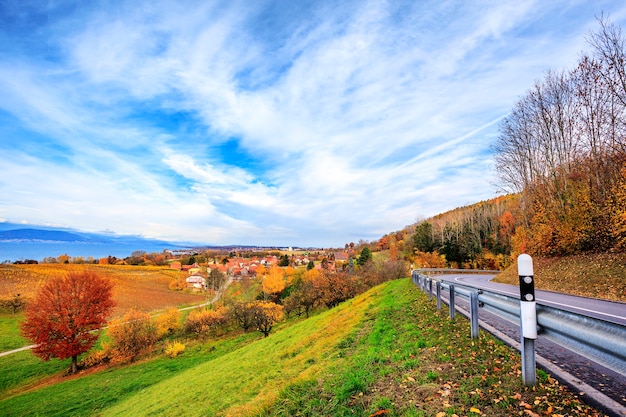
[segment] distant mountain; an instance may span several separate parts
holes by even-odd
[[[0,231],[0,241],[27,241],[50,242],[80,242],[85,243],[94,242],[104,242],[99,239],[92,239],[72,233],[63,231],[32,229],[17,229]]]
[[[176,247],[188,246],[192,244],[175,243],[156,239],[145,238],[141,236],[127,235],[120,235],[110,232],[87,232],[66,228],[57,228],[48,226],[30,225],[26,228],[24,224],[5,222],[0,222],[0,242],[8,243],[17,241],[21,242],[56,243],[62,242],[73,243],[91,243],[96,244],[127,245],[140,247],[144,245],[154,246],[155,245],[162,245]]]

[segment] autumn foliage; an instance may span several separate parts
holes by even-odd
[[[224,307],[217,307],[212,310],[205,309],[199,310],[193,310],[187,317],[184,324],[185,332],[194,334],[198,336],[209,334],[210,332],[214,332],[221,326],[225,325],[228,320],[228,310]]]
[[[149,314],[140,311],[136,309],[132,309],[121,318],[113,321],[110,325],[108,333],[113,343],[113,361],[124,361],[128,360],[131,362],[135,361],[139,355],[150,350],[154,346],[158,339],[156,327],[152,321]]]
[[[112,285],[110,281],[89,271],[79,272],[71,273],[64,277],[53,278],[46,282],[27,309],[22,327],[22,332],[24,336],[37,346],[32,349],[35,354],[45,360],[55,357],[61,359],[72,358],[72,373],[77,371],[77,357],[91,348],[99,337],[98,331],[105,323],[114,305],[112,297]]]
[[[173,307],[171,307],[164,313],[156,317],[156,322],[157,338],[162,338],[174,334],[181,329],[181,314],[179,310]]]
[[[488,269],[506,269],[520,252],[542,257],[557,257],[596,253],[626,252],[626,64],[626,39],[620,27],[601,17],[598,31],[590,33],[587,38],[591,51],[582,55],[576,67],[561,71],[548,71],[542,79],[535,82],[516,103],[500,125],[499,136],[493,146],[495,165],[500,187],[507,195],[452,210],[419,222],[410,229],[403,240],[392,234],[380,238],[376,248],[383,250],[397,244],[416,267],[441,267]]]
[[[520,193],[520,214],[515,251],[527,251],[532,254],[552,256],[570,255],[588,252],[618,251],[625,250],[623,221],[626,205],[623,192],[626,167],[626,82],[626,40],[619,27],[601,18],[599,31],[588,35],[591,53],[583,55],[574,69],[560,72],[550,71],[521,97],[501,125],[499,138],[495,146],[496,165],[503,187]]]

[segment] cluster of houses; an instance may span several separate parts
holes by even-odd
[[[206,277],[212,273],[212,271],[217,270],[236,280],[248,277],[252,278],[256,277],[259,266],[263,266],[269,268],[275,265],[279,265],[280,258],[274,255],[262,257],[254,256],[250,258],[236,257],[225,259],[222,263],[217,262],[211,263],[205,266],[201,266],[197,263],[190,265],[182,265],[180,261],[175,261],[170,264],[170,268],[186,272],[190,275],[186,279],[186,284],[188,288],[192,288],[201,289],[206,287]],[[315,256],[310,257],[306,255],[295,255],[290,258],[290,263],[295,267],[306,266],[317,257]],[[335,252],[331,257],[327,264],[330,270],[335,270],[335,261],[347,261],[349,257],[347,252]],[[315,268],[319,269],[322,267],[320,263],[316,263]]]

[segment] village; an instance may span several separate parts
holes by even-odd
[[[189,274],[185,279],[187,289],[206,289],[209,276],[221,275],[233,280],[242,280],[248,278],[256,278],[259,270],[263,271],[274,266],[285,267],[315,269],[324,269],[334,271],[347,267],[354,258],[354,254],[349,251],[330,251],[322,253],[318,252],[305,254],[280,255],[272,254],[261,256],[252,256],[248,257],[240,256],[226,257],[219,261],[216,256],[212,258],[197,256],[208,260],[208,262],[194,262],[190,264],[184,264],[179,260],[175,260],[170,263],[170,268]]]

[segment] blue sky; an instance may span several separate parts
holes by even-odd
[[[605,12],[618,25],[626,21],[626,3],[619,1],[218,1],[38,1],[0,0],[0,213],[0,221],[57,226],[208,244],[243,244],[339,247],[350,241],[373,240],[423,218],[499,195],[489,147],[497,137],[499,121],[546,70],[572,68],[587,47],[585,35],[599,27],[595,17]]]

